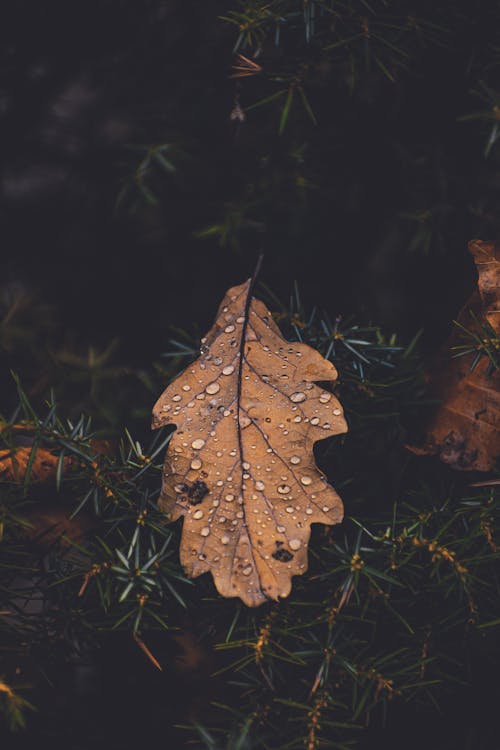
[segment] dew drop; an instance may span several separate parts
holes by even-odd
[[[209,384],[208,384],[205,389],[208,394],[212,395],[216,393],[220,390],[220,386],[217,382],[213,382]]]
[[[306,486],[311,484],[312,482],[312,478],[309,476],[302,476],[300,481],[301,481],[302,484]]]
[[[227,366],[222,369],[222,374],[227,376],[232,374],[234,371],[234,366],[230,365]]]
[[[242,569],[242,574],[246,576],[249,576],[252,572],[253,569],[251,565],[248,566]]]
[[[199,450],[203,448],[205,444],[204,440],[200,438],[194,440],[191,444],[192,448],[196,450]]]
[[[227,545],[228,544],[230,540],[230,536],[226,534],[224,534],[221,538],[221,540],[220,540],[223,545]]]
[[[290,396],[290,400],[295,403],[299,403],[304,401],[305,399],[306,401],[306,394],[302,392],[295,392]]]
[[[204,514],[202,510],[198,510],[193,513],[193,518],[197,520],[202,518]]]
[[[286,529],[286,527],[282,526],[277,526],[277,531],[280,533],[284,533]]]
[[[190,465],[191,467],[191,469],[196,470],[200,469],[202,465],[202,461],[201,460],[196,458],[192,460]]]
[[[190,386],[186,384],[187,385],[182,386],[182,388],[184,391],[188,391],[192,389],[191,388]]]
[[[318,425],[319,423],[319,418],[315,417],[310,420],[311,425]]]
[[[293,513],[294,511],[295,510],[293,506],[287,506],[285,510],[286,510],[287,513]]]
[[[177,402],[181,400],[181,396],[179,395],[175,395],[174,397],[173,395],[172,401]]]
[[[336,416],[339,416],[341,414],[341,410],[337,408],[333,410],[333,414]]]
[[[208,537],[210,533],[210,528],[208,527],[203,527],[200,532],[200,534],[204,537]]]
[[[325,511],[325,513],[329,511],[331,509],[327,506],[323,506],[322,509],[324,513]]]
[[[225,500],[228,502],[232,502],[234,499],[234,495],[229,493],[225,496]]]
[[[301,541],[298,539],[291,539],[289,543],[289,547],[293,550],[295,551],[299,549],[301,546]]]
[[[319,398],[319,401],[322,403],[328,403],[331,399],[331,394],[327,393],[322,393]]]
[[[290,492],[290,488],[288,485],[284,484],[277,486],[277,490],[279,494],[287,494]]]
[[[300,463],[300,457],[295,455],[290,458],[290,463],[294,464],[295,465]]]
[[[255,486],[256,490],[261,491],[265,490],[265,486],[264,482],[260,481],[255,482]]]
[[[233,325],[229,325],[224,329],[225,333],[231,333],[235,330],[235,326]]]
[[[313,514],[313,509],[309,507],[307,508],[306,508],[305,512],[308,516],[309,515]]]

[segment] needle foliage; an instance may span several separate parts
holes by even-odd
[[[494,483],[476,487],[406,453],[404,446],[408,428],[427,404],[417,340],[403,346],[375,326],[305,311],[296,288],[288,306],[276,306],[276,317],[290,337],[310,343],[334,361],[341,375],[339,391],[351,427],[347,436],[329,441],[318,452],[319,465],[334,476],[348,513],[342,528],[316,529],[310,549],[310,571],[296,580],[290,598],[250,611],[238,601],[218,598],[208,575],[194,582],[187,580],[178,566],[179,526],[168,526],[157,507],[163,455],[170,436],[167,428],[143,443],[125,429],[120,441],[103,441],[87,416],[69,420],[54,396],[37,411],[17,380],[18,406],[2,423],[1,577],[2,607],[0,621],[3,649],[21,663],[35,653],[48,674],[55,664],[97,647],[104,632],[129,632],[155,668],[169,669],[147,644],[153,633],[185,628],[186,615],[196,613],[195,638],[211,655],[215,690],[182,727],[194,746],[216,748],[353,747],[371,722],[390,721],[391,704],[438,705],[444,693],[468,680],[467,662],[498,625],[496,562],[499,505]],[[192,356],[196,343],[185,333],[185,344],[176,339],[166,353],[172,377]],[[47,504],[47,484],[36,480],[37,454],[52,458],[50,486],[52,524],[40,513]],[[13,729],[20,721],[7,691],[2,705]],[[152,383],[166,372],[158,365],[149,371],[147,381]]]

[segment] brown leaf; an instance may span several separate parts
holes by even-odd
[[[62,548],[70,547],[74,542],[78,542],[93,528],[94,524],[91,518],[81,511],[76,518],[69,517],[67,509],[56,504],[44,502],[38,506],[28,508],[22,515],[25,536],[33,542],[40,551],[45,552],[55,544],[59,544]]]
[[[6,481],[23,482],[25,478],[27,468],[32,452],[32,446],[21,446],[10,449],[0,450],[0,479]],[[35,454],[30,471],[30,482],[37,483],[45,482],[55,476],[58,460],[58,456],[43,448],[37,448]],[[65,459],[65,463],[69,464],[69,459]]]
[[[24,482],[28,465],[32,456],[34,441],[34,435],[37,430],[37,426],[28,422],[9,425],[0,423],[0,432],[9,429],[13,434],[13,446],[0,450],[0,480],[20,483]],[[30,483],[44,483],[56,477],[57,468],[59,457],[42,446],[38,446],[32,461],[29,476]],[[117,451],[117,442],[112,440],[92,438],[90,442],[94,453],[105,456],[114,456]],[[74,461],[70,456],[66,456],[63,461],[62,472],[66,472],[74,465]]]
[[[343,507],[340,498],[315,465],[313,453],[314,442],[347,431],[340,403],[332,394],[313,383],[317,381],[336,381],[336,368],[308,345],[285,341],[264,304],[252,297],[252,279],[239,286],[229,289],[219,309],[214,326],[202,341],[201,356],[164,391],[153,410],[153,428],[174,422],[177,426],[166,455],[160,506],[173,521],[183,515],[184,522],[180,553],[181,563],[192,578],[210,571],[220,595],[227,597],[239,596],[247,606],[257,606],[268,600],[289,595],[292,576],[301,574],[307,569],[307,549],[312,523],[335,524],[343,519]]]
[[[484,316],[497,335],[500,335],[500,247],[492,243],[475,240],[469,243],[469,249],[473,256],[478,272],[478,289],[481,299]]]
[[[462,470],[488,471],[492,469],[500,454],[500,371],[488,372],[489,359],[484,355],[471,372],[470,367],[472,355],[451,358],[451,347],[463,344],[463,335],[457,326],[441,351],[430,379],[431,392],[441,403],[428,426],[423,446],[409,448],[419,454],[436,454],[452,468]],[[478,269],[478,287],[458,316],[458,323],[484,337],[480,324],[487,320],[498,338],[500,330],[500,248],[492,243],[475,240],[468,245]]]

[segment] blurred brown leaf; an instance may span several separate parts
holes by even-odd
[[[0,450],[0,480],[7,481],[17,482],[21,483],[25,480],[27,468],[33,451],[33,445],[26,446],[18,446],[8,449]],[[38,447],[35,451],[29,474],[29,481],[35,483],[41,483],[55,477],[58,460],[58,456],[53,454],[44,448]],[[67,468],[70,462],[70,458],[65,458],[65,467]]]
[[[484,354],[471,371],[472,354],[453,358],[450,349],[463,345],[463,333],[457,325],[443,348],[430,376],[431,391],[441,402],[426,431],[426,436],[421,447],[409,446],[413,452],[426,455],[437,454],[443,462],[458,470],[490,471],[500,455],[500,370],[491,367],[491,360]],[[478,286],[458,316],[457,322],[477,336],[479,340],[497,352],[500,329],[500,247],[494,243],[475,240],[469,243],[469,249],[473,256],[478,272]],[[493,338],[485,339],[484,327],[487,323],[493,330]]]
[[[24,527],[24,534],[40,551],[45,552],[56,543],[62,548],[69,548],[73,542],[79,542],[95,525],[95,520],[85,513],[81,511],[75,519],[69,515],[69,509],[55,503],[42,502],[39,506],[29,507],[23,515]]]

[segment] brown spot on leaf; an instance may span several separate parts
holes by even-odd
[[[286,549],[282,547],[275,551],[272,555],[273,558],[281,562],[288,562],[293,559],[293,554]]]
[[[207,485],[203,481],[197,480],[187,489],[188,502],[192,505],[197,505],[201,503],[204,498],[209,492]]]

